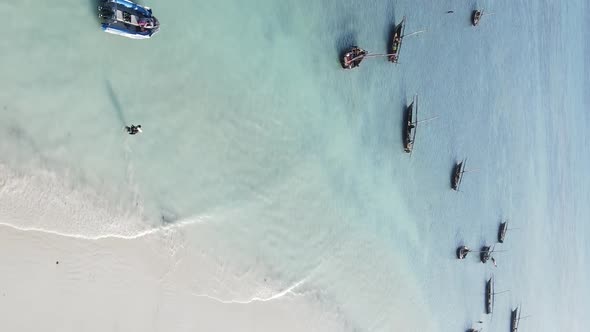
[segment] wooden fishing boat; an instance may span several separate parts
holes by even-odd
[[[464,259],[471,250],[466,246],[461,246],[459,247],[458,247],[456,252],[457,254],[457,258],[460,259]]]
[[[416,127],[418,123],[417,118],[418,105],[417,102],[417,96],[415,96],[411,104],[407,107],[406,112],[406,128],[404,134],[404,151],[407,153],[412,153],[416,135]]]
[[[406,17],[404,16],[401,22],[393,28],[393,31],[391,41],[389,57],[388,56],[389,61],[394,63],[398,63],[400,49],[401,49],[402,42],[404,35]]]
[[[513,310],[511,312],[511,332],[517,332],[520,319],[521,319],[521,314],[520,309],[518,306]]]
[[[356,46],[353,46],[349,51],[345,53],[342,59],[342,67],[345,69],[352,69],[358,67],[364,58],[367,56],[368,52],[363,49]]]
[[[477,26],[478,25],[483,14],[483,9],[482,11],[478,10],[474,10],[472,13],[471,21],[473,26]]]
[[[485,304],[486,314],[491,314],[493,310],[494,294],[494,287],[493,278],[491,278],[486,282],[485,293]]]
[[[486,263],[491,257],[492,259],[492,254],[493,250],[491,246],[484,246],[481,248],[480,255],[480,259],[482,263]]]
[[[458,191],[461,183],[462,182],[463,174],[465,173],[465,169],[466,159],[455,165],[451,179],[451,188],[456,191]]]
[[[508,229],[508,222],[506,221],[500,223],[498,233],[498,241],[499,243],[503,243]]]

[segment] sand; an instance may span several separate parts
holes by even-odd
[[[35,231],[23,231],[7,226],[0,226],[0,239],[3,249],[0,253],[0,309],[3,329],[10,331],[201,331],[343,331],[347,328],[335,322],[337,317],[326,314],[311,302],[314,292],[298,293],[298,284],[286,289],[268,290],[268,294],[244,296],[235,293],[249,293],[248,286],[252,284],[252,274],[240,275],[242,289],[237,289],[230,271],[206,270],[214,265],[204,256],[192,256],[185,250],[170,245],[181,237],[181,232],[171,231],[156,232],[136,239],[106,238],[98,240],[79,239]],[[211,281],[220,276],[228,278],[227,288],[222,280]],[[210,287],[214,282],[218,286]],[[210,291],[216,287],[219,291]]]

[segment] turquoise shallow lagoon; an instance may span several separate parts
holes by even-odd
[[[468,21],[476,3],[451,1],[267,1],[178,1],[173,5],[161,0],[146,2],[161,22],[161,33],[143,42],[102,33],[95,18],[94,0],[65,0],[55,3],[0,1],[0,11],[6,12],[4,37],[0,41],[0,169],[3,224],[86,238],[110,236],[132,237],[152,229],[198,225],[184,241],[238,271],[256,270],[256,278],[274,280],[279,290],[291,284],[352,331],[462,331],[481,319],[487,331],[508,331],[510,311],[516,304],[533,317],[521,322],[522,331],[578,331],[589,324],[588,245],[588,134],[588,4],[584,1],[487,1],[478,4],[493,13],[474,29]],[[375,53],[385,52],[390,29],[406,15],[408,31],[428,30],[404,40],[399,66],[380,59],[368,59],[355,71],[342,71],[337,58],[344,48],[355,44]],[[475,247],[494,242],[499,221],[507,217],[513,227],[497,256],[499,267],[478,263],[475,257],[457,262],[453,252],[460,243]],[[402,151],[402,114],[414,94],[419,94],[421,117],[439,116],[420,127],[412,157]],[[460,193],[450,191],[449,182],[453,164],[464,157],[476,172],[466,174]],[[497,289],[511,291],[497,296],[494,316],[484,316],[484,282],[494,274]],[[228,299],[258,292],[235,284],[221,291]],[[136,137],[126,135],[121,128],[130,123],[141,124],[145,133]]]

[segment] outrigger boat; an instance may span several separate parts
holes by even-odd
[[[494,284],[493,277],[490,277],[486,283],[485,290],[485,304],[486,314],[491,314],[493,311],[494,303],[494,299],[495,295],[507,292],[510,290],[507,290],[499,292],[494,292],[495,288]]]
[[[474,10],[472,14],[471,21],[473,26],[477,26],[479,24],[480,20],[483,15],[483,10]]]
[[[342,67],[345,69],[352,69],[358,67],[362,61],[368,54],[368,52],[363,49],[356,46],[353,46],[348,52],[344,54],[342,61]]]
[[[391,52],[388,58],[390,62],[398,63],[399,54],[404,34],[406,17],[405,19],[405,15],[402,20],[399,24],[394,27],[390,50]]]
[[[491,259],[495,267],[496,266],[497,266],[495,258],[491,255],[495,252],[504,252],[504,250],[496,250],[495,251],[494,246],[483,246],[479,252],[480,254],[480,258],[481,262],[485,264],[487,261]]]
[[[406,108],[405,119],[406,128],[403,134],[404,138],[404,151],[411,154],[413,152],[413,148],[415,141],[417,126],[420,123],[432,120],[438,118],[438,116],[436,116],[426,119],[418,121],[417,114],[418,116],[418,97],[419,96],[415,95],[411,104]]]
[[[342,58],[341,64],[344,69],[352,69],[360,66],[360,64],[365,58],[390,56],[392,54],[370,54],[365,50],[356,46],[353,46],[346,52]]]
[[[485,293],[485,302],[486,314],[490,314],[493,312],[494,296],[494,287],[493,278],[491,278],[486,282]]]
[[[406,129],[404,135],[404,151],[407,153],[411,153],[413,150],[413,146],[415,141],[417,120],[418,103],[417,102],[417,94],[413,100],[411,104],[407,107],[406,114],[407,120],[406,125]]]
[[[508,222],[506,220],[505,222],[501,222],[499,227],[498,234],[498,241],[499,243],[503,243],[508,229],[508,225],[507,227]]]
[[[520,319],[521,319],[521,312],[519,307],[518,306],[513,310],[511,312],[511,332],[517,332]]]
[[[454,168],[453,173],[451,180],[451,186],[453,190],[458,191],[463,177],[464,172],[465,174],[465,169],[466,159],[464,159],[464,160],[456,164]]]
[[[482,263],[486,263],[492,256],[493,248],[490,246],[484,246],[481,248],[480,255],[480,259]]]
[[[463,246],[458,247],[456,252],[457,254],[457,258],[460,259],[464,259],[471,250],[470,251],[469,247],[463,245]]]
[[[150,38],[159,31],[159,21],[152,15],[152,11],[149,7],[145,7],[128,0],[100,0],[98,8],[98,15],[101,22],[101,27],[105,32],[122,36],[134,39],[145,39]]]

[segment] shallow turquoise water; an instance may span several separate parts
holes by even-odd
[[[58,4],[0,3],[0,8],[16,14],[7,18],[7,37],[0,44],[5,53],[0,62],[2,111],[0,162],[26,174],[40,168],[58,174],[71,188],[92,187],[115,207],[151,225],[206,218],[226,261],[239,266],[262,265],[268,275],[288,283],[306,278],[305,291],[315,295],[328,312],[336,312],[352,331],[460,330],[483,318],[491,331],[507,331],[510,309],[519,303],[532,318],[522,322],[523,331],[578,330],[589,323],[583,312],[589,305],[588,270],[582,264],[588,258],[587,197],[588,136],[586,48],[586,4],[582,1],[505,1],[480,4],[495,13],[473,29],[468,19],[475,4],[371,1],[367,2],[258,1],[254,4],[228,0],[212,2],[179,1],[172,7],[161,1],[148,2],[162,23],[161,32],[149,41],[135,41],[100,33],[93,18],[93,2],[67,0]],[[378,58],[365,61],[359,70],[347,72],[339,68],[338,53],[353,43],[374,52],[384,52],[390,26],[405,16],[408,20],[407,31],[429,30],[405,40],[398,67]],[[495,269],[472,260],[457,262],[452,253],[461,242],[476,247],[494,241],[499,219],[506,218],[522,230],[510,232]],[[420,127],[415,151],[410,159],[401,149],[402,110],[416,92],[419,96],[422,117],[438,115],[438,119]],[[510,289],[510,293],[497,296],[494,317],[482,317],[484,281],[494,273],[497,289]],[[449,179],[453,163],[464,157],[477,172],[466,174],[461,193],[450,192]],[[141,123],[146,132],[139,137],[126,137],[120,128],[129,123]],[[43,23],[46,16],[69,18],[51,27]]]

